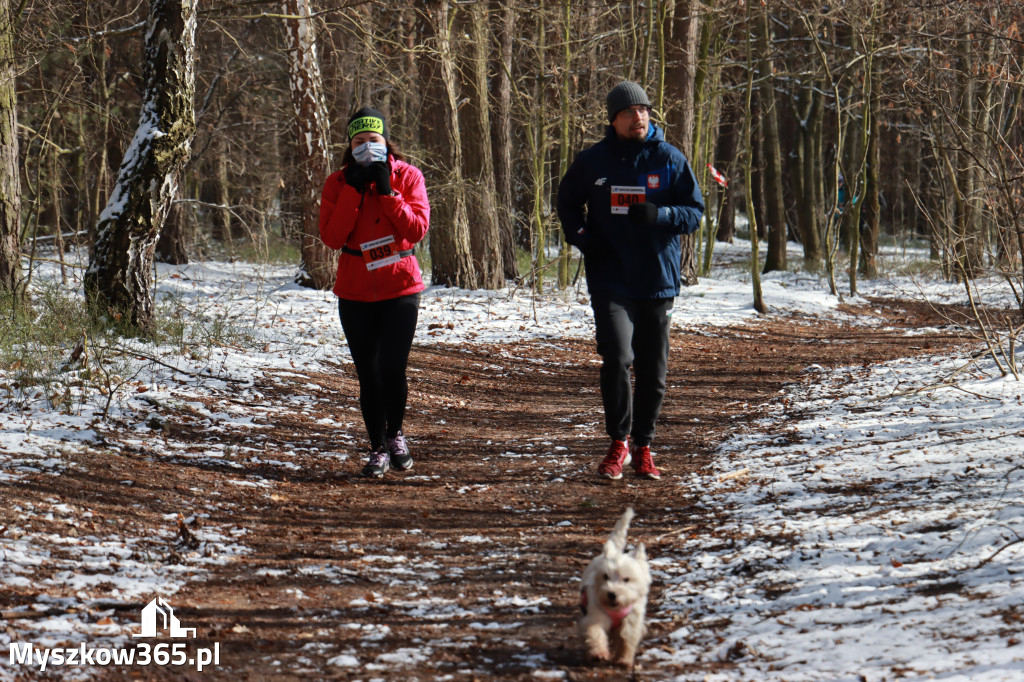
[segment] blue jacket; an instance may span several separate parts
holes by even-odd
[[[679,294],[680,286],[681,234],[691,234],[698,229],[704,209],[703,198],[692,169],[682,153],[666,141],[660,128],[651,123],[644,142],[621,141],[610,126],[604,139],[581,152],[567,171],[558,188],[557,211],[567,241],[583,252],[589,292],[611,293],[638,299],[670,298]],[[633,223],[626,213],[629,204],[645,200],[658,206],[656,223],[652,225]]]

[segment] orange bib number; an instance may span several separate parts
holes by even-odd
[[[360,244],[360,248],[368,271],[372,271],[384,266],[396,263],[400,261],[401,257],[394,247],[395,237],[392,235]]]
[[[641,186],[613,186],[611,188],[611,214],[627,214],[630,205],[645,202],[645,188]]]

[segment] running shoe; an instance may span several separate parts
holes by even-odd
[[[362,470],[362,476],[369,478],[382,478],[390,468],[390,459],[388,451],[383,447],[379,447],[371,452],[367,463]]]
[[[387,439],[386,447],[390,458],[391,466],[397,471],[407,471],[413,467],[413,460],[411,456],[405,439],[402,431],[399,431],[394,438]]]
[[[604,459],[598,467],[598,474],[603,477],[608,479],[617,480],[621,478],[623,468],[630,463],[631,457],[629,449],[626,441],[613,440]]]
[[[661,475],[660,471],[654,465],[650,446],[642,446],[634,445],[631,449],[631,456],[634,472],[637,477],[642,478],[656,480],[660,479]]]

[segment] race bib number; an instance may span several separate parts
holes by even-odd
[[[645,188],[641,186],[613,186],[611,188],[611,214],[626,214],[630,205],[645,202]]]
[[[394,247],[395,237],[392,235],[360,244],[360,248],[368,271],[372,271],[384,266],[396,263],[400,261],[401,257]]]

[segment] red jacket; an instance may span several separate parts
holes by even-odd
[[[334,293],[341,299],[372,302],[390,299],[419,292],[425,288],[418,263],[414,255],[401,256],[399,252],[411,250],[425,235],[429,227],[430,210],[423,175],[419,169],[391,156],[391,185],[397,196],[381,197],[373,187],[362,194],[346,183],[342,170],[336,171],[327,178],[321,196],[319,227],[321,239],[331,249],[337,250],[348,247],[340,253]],[[352,254],[368,242],[385,241],[393,239],[390,243],[367,249],[362,255]]]

